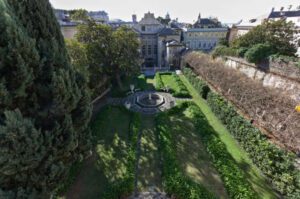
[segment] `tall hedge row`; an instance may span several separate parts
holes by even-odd
[[[285,151],[277,147],[273,144],[269,142],[265,135],[260,130],[256,128],[248,121],[238,114],[235,108],[231,105],[221,96],[213,92],[208,92],[207,101],[212,110],[226,126],[230,132],[249,155],[253,162],[263,173],[267,177],[274,187],[277,190],[282,194],[288,196],[288,198],[300,198],[300,172],[294,166],[295,155]],[[198,78],[194,78],[193,72],[190,68],[185,68],[184,73],[191,83],[198,91],[200,94],[203,93],[203,88],[196,85],[205,85],[206,83]]]

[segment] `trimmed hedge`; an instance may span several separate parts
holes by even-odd
[[[237,162],[235,161],[227,150],[226,146],[217,135],[214,130],[209,124],[205,116],[201,111],[199,107],[193,103],[191,103],[190,107],[189,107],[192,113],[192,117],[194,121],[195,126],[202,138],[204,143],[207,147],[207,151],[210,155],[213,161],[214,166],[218,171],[221,176],[223,182],[225,186],[230,198],[239,199],[255,199],[259,198],[259,197],[250,184],[246,179],[245,173],[240,168]]]
[[[277,147],[273,144],[269,142],[265,135],[256,128],[248,121],[238,114],[234,107],[218,94],[212,92],[208,92],[207,101],[212,110],[226,126],[230,132],[249,155],[253,162],[263,173],[269,180],[273,184],[274,188],[284,195],[286,195],[290,198],[300,198],[300,173],[294,166],[295,155],[289,152],[287,152]],[[185,72],[186,76],[192,85],[197,89],[200,94],[203,92],[198,85],[205,85],[206,83],[198,78],[195,74],[191,75],[190,73],[193,73],[191,69],[185,68]],[[195,77],[197,78],[190,78],[190,76]]]
[[[168,112],[162,113],[156,117],[156,121],[157,131],[159,134],[160,145],[159,145],[162,156],[163,162],[163,172],[162,174],[163,186],[166,192],[170,195],[174,196],[178,199],[215,199],[216,197],[203,186],[193,181],[183,174],[179,165],[176,158],[176,151],[173,138],[172,137],[172,133],[167,125],[169,116],[185,109],[187,104],[184,103],[179,106],[175,107]]]
[[[298,190],[299,192],[299,182],[297,182],[297,176],[299,173],[294,166],[293,163],[295,159],[295,155],[287,152],[277,147],[269,142],[265,135],[264,135],[248,121],[246,120],[238,114],[232,105],[231,105],[219,95],[212,92],[208,94],[208,99],[207,101],[212,110],[218,117],[227,127],[231,133],[243,148],[249,155],[253,162],[264,174],[270,181],[276,189],[282,194],[286,195],[290,195],[294,193]]]
[[[128,196],[134,192],[135,173],[136,153],[136,149],[138,138],[138,134],[140,129],[141,121],[140,115],[137,113],[131,113],[132,115],[132,119],[130,125],[130,147],[128,153],[128,160],[126,176],[123,180],[115,182],[114,184],[110,185],[110,186],[103,195],[102,198],[105,199],[113,199],[120,198],[124,196]]]
[[[183,83],[177,74],[173,73],[172,72],[172,76],[174,80],[176,83],[176,87],[177,87],[179,91],[175,91],[173,94],[174,97],[180,97],[185,98],[183,97],[190,98],[191,96],[187,88]]]
[[[176,83],[176,85],[174,85],[177,89],[177,90],[170,88],[169,87],[169,91],[174,97],[185,98],[190,98],[191,96],[188,90],[181,80],[177,74],[169,72],[157,72],[155,76],[155,89],[159,91],[163,91],[165,88],[165,86],[162,80],[162,75],[168,75],[172,76],[173,79]]]
[[[183,70],[183,73],[185,76],[189,81],[195,88],[198,92],[201,97],[205,99],[207,99],[207,96],[210,91],[210,89],[208,85],[199,79],[197,75],[190,69],[185,67]]]

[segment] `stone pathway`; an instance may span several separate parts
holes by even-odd
[[[127,199],[169,199],[166,195],[165,193],[151,192],[142,192],[144,193],[139,193],[136,195],[130,197]]]

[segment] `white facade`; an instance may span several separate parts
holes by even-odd
[[[220,39],[225,39],[229,30],[226,28],[194,28],[192,29],[187,29],[187,30],[184,34],[184,44],[185,42],[187,48],[194,50],[198,50],[209,51],[211,50],[219,43]]]

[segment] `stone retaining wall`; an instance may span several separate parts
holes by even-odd
[[[277,63],[273,63],[268,67],[262,67],[264,66],[259,67],[253,64],[249,63],[242,59],[230,57],[226,57],[225,62],[225,66],[237,70],[252,79],[261,82],[264,87],[269,87],[277,89],[281,91],[295,101],[300,103],[300,69],[294,66],[290,66]]]

